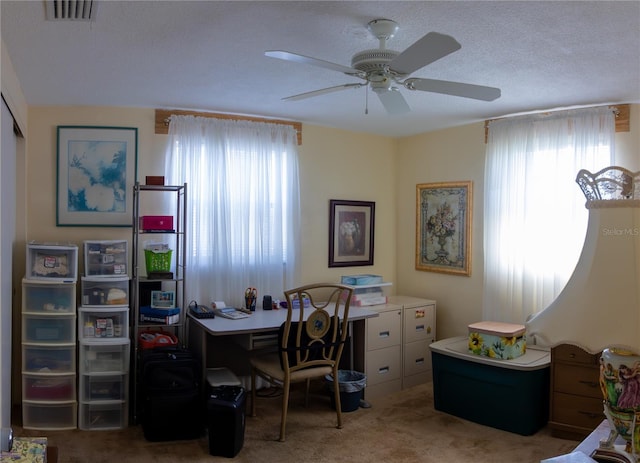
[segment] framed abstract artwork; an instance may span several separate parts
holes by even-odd
[[[373,265],[374,259],[374,234],[375,202],[339,200],[330,200],[329,233],[329,267],[340,267]]]
[[[128,227],[132,226],[133,187],[137,177],[137,128],[111,127],[57,126],[57,226],[99,226]]]
[[[471,234],[472,212],[472,182],[468,181],[453,182],[422,184],[416,185],[416,252],[415,269],[420,270],[469,276],[471,271]]]

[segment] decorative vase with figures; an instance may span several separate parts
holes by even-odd
[[[608,420],[611,432],[606,441],[601,442],[601,448],[607,448],[614,449],[615,440],[619,436],[623,438],[626,443],[623,449],[619,450],[631,456],[635,461],[639,461],[640,453],[640,355],[629,350],[612,347],[603,350],[600,361],[600,385],[604,399],[604,413]]]

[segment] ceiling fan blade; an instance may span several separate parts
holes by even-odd
[[[411,110],[405,99],[399,90],[390,89],[376,92],[381,102],[389,114],[394,115],[404,114],[410,112]]]
[[[389,64],[390,69],[402,75],[407,75],[461,48],[461,45],[451,36],[434,32],[430,32],[417,41],[393,59]]]
[[[365,83],[351,83],[317,90],[291,96],[282,99],[288,101],[292,101],[304,99],[321,95],[334,92],[343,90],[349,88],[358,88],[368,84]]]
[[[308,64],[344,73],[348,75],[352,75],[360,77],[363,77],[363,73],[356,69],[338,64],[302,55],[280,50],[270,50],[265,52],[265,56],[304,64]]]
[[[432,92],[457,96],[486,101],[493,101],[501,96],[501,90],[497,88],[470,84],[448,81],[417,78],[411,78],[404,81],[402,85],[411,90],[416,90]]]

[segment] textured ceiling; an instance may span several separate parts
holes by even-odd
[[[405,136],[511,114],[568,107],[640,101],[640,2],[524,1],[444,1],[325,2],[321,1],[127,1],[99,0],[95,21],[46,21],[44,1],[0,1],[2,40],[12,61],[29,105],[94,105],[175,108],[265,116],[392,136]],[[439,79],[499,87],[503,95],[493,102],[401,89],[412,111],[400,116],[388,116],[375,94],[360,87],[298,101],[282,101],[283,97],[360,80],[332,70],[265,57],[264,50],[281,49],[348,66],[354,53],[379,46],[365,26],[374,18],[390,18],[399,23],[400,29],[386,46],[400,52],[431,30],[453,36],[463,48],[413,73],[412,77]]]

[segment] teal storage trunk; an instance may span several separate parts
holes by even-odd
[[[517,359],[507,360],[495,359],[468,353],[468,337],[457,337],[438,341],[430,345],[432,358],[434,402],[435,409],[481,424],[522,435],[531,435],[547,424],[549,407],[550,355],[548,350],[529,348],[525,354]]]

